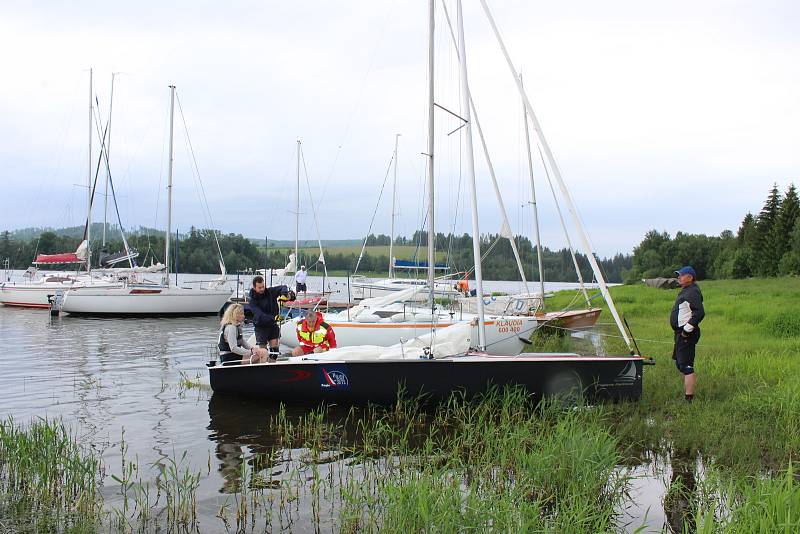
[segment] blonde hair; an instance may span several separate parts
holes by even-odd
[[[237,317],[240,312],[243,314],[245,310],[241,304],[231,304],[225,311],[221,320],[220,323],[221,326],[225,326],[231,324],[236,325],[238,322]]]

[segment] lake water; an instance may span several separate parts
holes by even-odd
[[[253,454],[269,450],[275,439],[267,430],[267,421],[279,411],[278,405],[213,396],[208,386],[187,388],[181,384],[184,377],[207,384],[207,373],[204,366],[215,345],[219,322],[217,317],[171,318],[101,318],[51,317],[47,311],[0,307],[0,344],[5,347],[2,358],[5,369],[0,378],[3,401],[0,416],[23,422],[36,417],[61,418],[77,432],[81,440],[102,452],[108,475],[121,472],[121,443],[124,439],[127,461],[137,460],[142,478],[155,477],[155,465],[171,461],[201,474],[197,490],[201,532],[226,531],[218,514],[222,503],[229,502],[241,476],[242,465],[252,464]],[[664,472],[646,465],[634,472],[639,476],[632,489],[637,501],[624,513],[632,531],[646,518],[653,531],[661,531],[665,516],[660,501],[664,491]],[[310,511],[299,506],[290,528],[300,533],[312,529]],[[111,507],[120,502],[120,486],[107,475],[102,493]],[[514,282],[491,282],[486,286],[497,291],[516,291]],[[305,413],[313,408],[306,406],[291,406],[291,413]],[[310,289],[319,288],[319,279],[311,279]],[[332,284],[347,284],[343,279],[331,279]],[[548,290],[560,289],[562,285],[548,284]],[[186,274],[186,280],[200,278]]]

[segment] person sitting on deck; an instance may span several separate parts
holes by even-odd
[[[322,316],[318,311],[311,310],[302,321],[299,322],[296,329],[299,345],[293,349],[292,356],[299,356],[307,354],[325,352],[332,348],[336,348],[336,344],[335,335],[332,327],[322,320]]]
[[[238,304],[232,304],[225,311],[222,318],[218,342],[218,348],[220,352],[220,362],[224,365],[234,365],[266,362],[268,358],[268,353],[266,349],[251,345],[243,338],[242,325],[245,317],[243,305]]]

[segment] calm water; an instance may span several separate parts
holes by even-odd
[[[267,430],[269,418],[278,411],[275,405],[214,396],[207,386],[188,388],[181,386],[183,376],[207,384],[207,374],[204,365],[216,341],[218,318],[108,318],[51,317],[46,311],[0,307],[0,343],[5,349],[2,357],[5,369],[0,378],[3,401],[0,416],[25,421],[35,417],[61,418],[77,432],[81,440],[102,452],[109,475],[120,472],[123,431],[127,460],[137,459],[143,478],[156,476],[155,464],[170,459],[201,475],[197,492],[202,532],[226,531],[223,522],[216,516],[222,504],[238,486],[242,463],[252,464],[254,453],[269,451],[274,439]],[[661,529],[665,517],[661,501],[665,485],[665,471],[657,461],[634,470],[639,478],[632,489],[637,501],[625,514],[634,529],[646,517],[654,532]],[[302,532],[311,529],[310,511],[299,507],[291,530]],[[102,490],[109,505],[119,503],[119,486],[108,476]],[[280,464],[268,466],[276,477],[289,470]],[[493,290],[514,290],[513,283],[494,284]],[[290,412],[305,413],[312,407],[292,406]]]

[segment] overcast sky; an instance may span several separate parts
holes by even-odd
[[[427,118],[427,2],[404,0],[273,2],[34,2],[6,0],[0,6],[0,66],[0,173],[3,189],[0,228],[82,225],[85,216],[88,130],[88,70],[91,66],[104,123],[108,118],[111,73],[116,71],[110,164],[124,226],[165,226],[168,85],[175,83],[215,227],[250,237],[293,238],[297,138],[303,147],[301,240],[315,238],[306,174],[313,192],[323,239],[355,238],[366,234],[399,132],[397,233],[408,235],[422,224]],[[800,4],[791,1],[551,2],[521,0],[488,2],[596,249],[601,256],[632,251],[648,229],[713,234],[737,227],[746,211],[758,212],[774,181],[783,190],[800,176]],[[514,232],[532,235],[530,198],[520,98],[477,0],[464,1],[469,80]],[[445,112],[436,111],[437,230],[470,231],[463,130],[447,135],[460,124]],[[207,225],[191,169],[183,121],[178,113],[175,128],[175,201],[173,229]],[[457,61],[442,10],[437,4],[436,103],[462,115]],[[475,145],[481,232],[498,232],[501,223],[477,135]],[[534,170],[545,246],[565,245],[540,162]],[[391,182],[387,183],[372,232],[390,233]],[[102,221],[102,198],[92,217]]]

